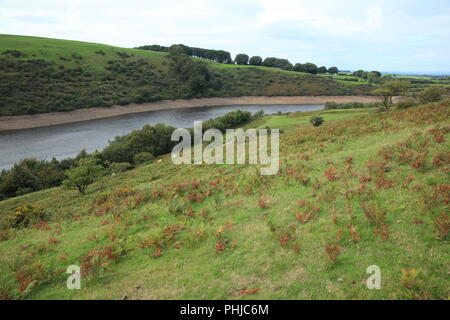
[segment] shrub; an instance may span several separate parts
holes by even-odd
[[[329,101],[325,103],[325,109],[336,109],[338,108],[338,104],[336,102],[332,101]]]
[[[325,247],[325,251],[328,259],[332,264],[335,264],[337,262],[337,258],[338,258],[341,252],[341,247],[337,245],[329,245]]]
[[[401,281],[404,287],[408,289],[413,289],[417,287],[419,283],[418,279],[417,279],[420,273],[420,271],[419,270],[411,269],[410,270],[406,269],[401,269]]]
[[[341,103],[337,103],[333,101],[330,101],[325,103],[325,109],[351,109],[366,108],[377,107],[377,103],[367,103],[355,102]]]
[[[374,234],[377,235],[377,234],[380,235],[381,238],[384,242],[384,240],[388,240],[390,235],[389,231],[390,225],[389,225],[382,223],[379,227],[374,230]]]
[[[450,228],[450,217],[443,213],[437,217],[434,221],[434,222],[436,229],[438,238],[443,239],[445,239],[448,235]]]
[[[442,99],[442,96],[446,93],[446,89],[442,87],[438,87],[432,86],[434,87],[429,87],[424,90],[418,94],[419,99],[424,103],[435,102],[436,102]]]
[[[124,172],[133,168],[133,167],[134,166],[127,162],[115,163],[115,162],[110,165],[110,171],[113,173],[119,173]]]
[[[377,226],[382,226],[385,220],[386,212],[386,211],[379,208],[378,205],[372,202],[368,202],[370,203],[362,203],[361,206],[364,213],[368,220],[373,224]]]
[[[104,271],[105,268],[115,260],[121,256],[125,254],[123,243],[116,243],[99,248],[95,248],[90,251],[80,258],[81,266],[81,275],[84,277],[91,275],[98,277],[101,271]]]
[[[314,126],[317,127],[323,124],[324,122],[324,121],[323,117],[319,116],[315,116],[310,119],[310,123]]]
[[[39,205],[35,204],[26,204],[16,208],[13,213],[12,226],[15,228],[21,228],[29,226],[31,224],[41,221],[47,221],[47,216],[43,207]]]
[[[281,232],[279,236],[278,235],[278,240],[280,244],[282,247],[286,247],[292,239],[292,237],[290,233],[286,231],[285,232]]]
[[[330,181],[334,181],[338,179],[340,177],[337,174],[337,170],[334,166],[330,166],[324,173],[324,176]]]
[[[174,215],[179,215],[183,214],[185,209],[187,208],[187,204],[184,200],[178,199],[173,199],[170,204],[168,208],[170,213]]]
[[[418,104],[415,99],[409,98],[408,99],[402,100],[400,101],[396,104],[398,109],[407,109],[418,105]]]
[[[143,152],[136,154],[133,158],[134,162],[137,164],[142,164],[147,163],[153,160],[154,158],[154,157],[151,153],[147,152]]]
[[[267,208],[269,204],[269,200],[267,195],[262,195],[258,200],[258,206],[263,209]]]
[[[306,224],[317,216],[317,212],[312,211],[309,211],[305,212],[300,212],[296,214],[296,218],[299,223],[302,224]]]

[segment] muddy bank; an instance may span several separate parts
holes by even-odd
[[[132,104],[125,106],[115,106],[103,108],[103,107],[83,109],[65,112],[56,112],[32,115],[10,116],[0,117],[0,131],[24,129],[71,123],[117,116],[128,114],[160,110],[168,109],[216,106],[237,105],[248,105],[289,104],[323,104],[329,101],[334,101],[339,103],[352,102],[361,102],[365,103],[377,101],[377,98],[372,96],[278,96],[274,97],[252,96],[246,96],[243,97],[207,98],[184,100],[164,100],[150,103],[138,104]]]

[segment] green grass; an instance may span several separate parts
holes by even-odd
[[[448,185],[449,162],[437,168],[432,163],[437,154],[445,154],[449,148],[448,118],[449,108],[447,102],[439,105],[416,108],[387,115],[369,110],[335,110],[318,112],[326,119],[322,127],[314,128],[307,122],[312,113],[266,116],[244,126],[283,128],[280,147],[281,171],[279,175],[264,177],[259,175],[258,167],[247,165],[173,165],[168,156],[161,157],[161,163],[154,163],[114,176],[108,176],[89,187],[86,196],[81,196],[74,191],[57,188],[10,199],[0,202],[1,222],[11,217],[15,208],[26,203],[42,204],[50,216],[49,230],[25,229],[3,229],[0,245],[0,293],[5,297],[33,299],[120,299],[125,297],[132,299],[446,299],[448,295],[448,239],[437,238],[434,221],[438,215],[448,211],[448,193],[443,186]],[[81,265],[81,258],[96,248],[102,250],[108,246],[123,250],[118,257],[107,261],[100,271],[82,278],[82,290],[66,290],[65,283],[67,276],[63,271],[71,264]],[[373,231],[378,228],[370,223],[362,211],[361,205],[373,202],[386,213],[385,224],[389,225],[389,239],[383,240]],[[397,143],[406,141],[407,150],[426,151],[425,165],[417,169],[398,161],[396,157],[401,150]],[[379,265],[382,275],[382,290],[368,290],[365,285],[369,265]],[[38,281],[28,292],[19,293],[19,283],[14,270],[29,270],[28,276]],[[343,249],[335,264],[328,261],[325,251],[327,245],[339,245]],[[318,206],[317,216],[306,224],[299,224],[295,214],[310,210]],[[368,167],[376,163],[388,168],[383,174],[372,172],[372,181],[362,183],[359,177],[368,175]],[[402,269],[419,270],[419,276],[406,287],[402,282]],[[377,188],[376,178],[389,179],[395,186]],[[325,171],[334,166],[337,170],[335,182],[326,178]],[[350,239],[349,224],[356,228],[360,238],[356,243]],[[396,146],[388,151],[395,155],[387,160],[379,153],[383,147]],[[435,128],[443,134],[445,141],[438,143],[429,128]],[[170,226],[181,227],[173,238],[163,236]],[[281,245],[278,238],[287,231],[291,238],[285,247]],[[209,193],[200,202],[190,201],[188,197],[200,193]],[[184,212],[177,214],[169,209],[181,201]],[[217,243],[228,238],[225,250],[217,252]],[[252,295],[241,295],[242,290],[260,289]],[[155,189],[163,192],[162,198],[150,196]],[[267,207],[261,208],[261,196],[267,196]],[[300,200],[306,200],[310,206],[300,206]],[[50,245],[51,236],[61,241]],[[414,176],[413,182],[406,183],[405,178]],[[155,250],[159,245],[162,249],[161,257]],[[103,210],[108,207],[109,211],[102,215]]]
[[[143,50],[116,47],[108,45],[78,41],[64,40],[58,39],[0,34],[0,52],[10,49],[16,49],[28,55],[19,59],[27,60],[39,58],[69,67],[75,67],[78,65],[77,60],[72,57],[73,54],[81,55],[84,59],[84,64],[89,65],[93,70],[100,71],[107,65],[107,61],[113,59],[117,59],[116,52],[123,52],[134,55],[138,58],[151,59],[156,65],[160,66],[163,61],[163,56],[167,55],[167,53]],[[97,54],[96,51],[104,51],[105,55]],[[60,57],[71,59],[71,61],[63,60]]]

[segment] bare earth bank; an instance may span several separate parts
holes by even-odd
[[[216,106],[238,105],[291,104],[324,104],[328,101],[334,101],[339,103],[352,102],[360,102],[367,103],[377,101],[377,98],[373,96],[277,96],[273,97],[255,96],[245,96],[243,97],[205,98],[185,100],[181,99],[177,100],[164,100],[150,103],[138,104],[132,104],[124,106],[100,107],[90,108],[64,112],[56,112],[32,115],[8,116],[0,117],[0,131],[23,129],[40,127],[70,123],[105,118],[134,113],[168,109],[201,107]]]

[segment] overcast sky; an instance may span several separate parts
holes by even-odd
[[[95,42],[127,47],[149,44],[169,45],[175,43],[182,43],[192,46],[228,50],[234,55],[242,52],[251,55],[286,57],[292,62],[313,62],[319,65],[337,66],[341,69],[359,69],[389,71],[450,71],[450,0],[218,0],[187,0],[183,1],[163,0],[0,0],[0,33],[38,36]]]

